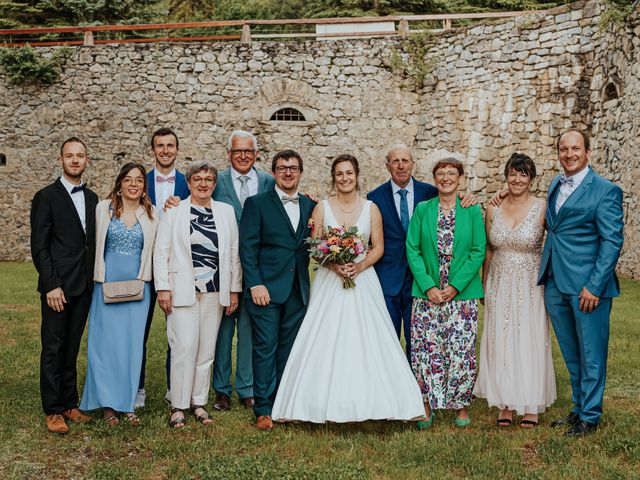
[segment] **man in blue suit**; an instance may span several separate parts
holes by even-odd
[[[380,281],[388,310],[399,339],[403,327],[407,354],[409,358],[411,345],[410,338],[410,325],[412,305],[411,291],[413,278],[407,262],[405,245],[407,228],[414,209],[419,202],[433,198],[437,195],[437,189],[430,184],[418,181],[411,176],[415,165],[410,148],[403,144],[398,144],[391,147],[386,156],[386,167],[391,176],[390,180],[379,186],[368,194],[367,198],[377,205],[383,217],[384,255],[374,266]]]
[[[415,165],[410,148],[403,144],[396,144],[391,147],[386,156],[386,167],[392,178],[370,192],[366,197],[378,206],[383,218],[384,255],[374,266],[380,281],[389,313],[399,339],[403,328],[407,358],[409,358],[411,345],[410,337],[411,327],[412,297],[411,293],[413,278],[407,261],[405,244],[408,225],[416,204],[435,197],[438,193],[435,187],[427,183],[418,181],[411,176]],[[476,195],[461,193],[462,206],[466,208],[477,203]]]
[[[596,430],[602,413],[602,405],[605,385],[610,315],[613,297],[619,296],[619,286],[615,271],[623,242],[623,228],[622,189],[598,175],[589,167],[590,143],[587,134],[573,127],[559,136],[557,144],[559,159],[564,172],[552,181],[549,190],[546,215],[547,235],[542,256],[538,284],[545,285],[545,304],[553,325],[559,345],[570,375],[573,409],[566,417],[554,421],[551,425],[567,427],[566,436],[582,436]]]
[[[246,303],[240,297],[238,309],[231,315],[224,314],[219,329],[215,355],[212,385],[216,393],[214,408],[219,411],[229,410],[232,391],[231,377],[232,365],[232,341],[237,327],[235,387],[241,403],[248,409],[254,404],[253,383],[251,325]],[[273,190],[274,180],[272,175],[258,170],[253,166],[259,155],[256,137],[247,131],[237,130],[231,133],[227,143],[227,154],[230,164],[229,168],[219,173],[218,182],[213,194],[213,199],[229,204],[234,208],[237,221],[240,221],[245,200],[251,196]]]
[[[167,128],[160,128],[153,133],[151,140],[151,150],[155,160],[155,167],[147,173],[148,185],[148,194],[151,201],[157,208],[158,214],[162,216],[162,210],[166,200],[173,195],[182,199],[187,198],[189,194],[185,176],[174,168],[179,147],[179,141],[175,132]],[[152,285],[151,292],[151,298],[144,337],[143,357],[138,391],[136,396],[135,403],[136,408],[143,407],[146,399],[145,384],[146,354],[146,346],[149,334],[157,296],[155,290]],[[169,389],[169,369],[170,355],[167,351],[166,369],[167,377],[167,386]]]

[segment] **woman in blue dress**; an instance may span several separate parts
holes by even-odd
[[[150,288],[149,283],[152,278],[152,256],[158,218],[147,195],[147,179],[144,168],[140,164],[129,163],[122,167],[109,198],[99,203],[96,208],[96,257],[94,271],[95,284],[89,317],[88,340],[88,362],[86,379],[80,409],[87,410],[102,408],[104,420],[112,427],[120,422],[116,412],[124,413],[123,419],[135,426],[140,422],[134,412],[134,403],[139,381],[146,319],[150,298]],[[138,279],[145,281],[143,299],[118,303],[104,303],[103,283],[130,280]]]

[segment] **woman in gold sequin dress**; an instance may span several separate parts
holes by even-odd
[[[514,413],[522,416],[520,427],[531,428],[538,424],[538,416],[557,398],[552,360],[549,327],[544,304],[543,288],[536,285],[544,233],[545,201],[532,196],[529,190],[536,173],[535,163],[526,155],[515,153],[505,165],[509,194],[499,207],[488,206],[486,214],[487,252],[483,270],[483,282],[485,286],[485,316],[480,353],[479,375],[474,391],[477,397],[486,398],[490,407],[497,406],[500,410],[496,425],[508,428],[513,422]]]

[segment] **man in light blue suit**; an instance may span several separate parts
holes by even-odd
[[[560,348],[569,372],[572,390],[573,409],[567,416],[552,422],[552,426],[566,427],[566,436],[582,436],[596,430],[601,416],[606,374],[610,314],[613,297],[619,296],[619,286],[615,271],[623,242],[623,226],[622,189],[598,175],[589,167],[590,144],[588,135],[573,127],[559,136],[557,145],[559,158],[564,174],[557,176],[550,185],[546,213],[547,235],[542,256],[538,284],[545,286],[545,304],[553,325]]]
[[[149,198],[161,216],[162,209],[167,199],[173,195],[183,199],[190,195],[185,176],[175,169],[175,164],[179,147],[179,141],[175,132],[168,128],[160,128],[153,133],[151,140],[151,150],[155,160],[154,168],[147,173]],[[135,408],[144,407],[146,401],[145,382],[146,358],[146,346],[148,339],[157,296],[152,283],[151,288],[151,296],[144,337],[143,356],[138,390],[135,401]],[[167,350],[166,367],[167,389],[169,389],[170,354]]]
[[[229,410],[232,391],[231,379],[232,363],[232,341],[237,327],[235,388],[241,403],[249,409],[254,404],[253,385],[251,325],[245,302],[240,299],[238,309],[231,315],[223,315],[218,334],[215,356],[212,385],[216,393],[214,408],[219,411]],[[259,155],[257,140],[251,133],[239,129],[231,133],[227,143],[227,153],[231,166],[218,174],[218,182],[213,194],[213,199],[232,205],[239,223],[245,200],[250,196],[272,190],[275,182],[273,176],[255,168],[254,164]]]

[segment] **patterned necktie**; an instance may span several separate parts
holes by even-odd
[[[165,182],[174,184],[175,182],[175,176],[165,177],[158,175],[156,178],[157,183],[165,183]]]
[[[71,191],[71,194],[73,194],[77,192],[81,192],[85,190],[86,185],[84,184],[82,184],[78,186],[74,186]]]
[[[242,206],[244,206],[244,204],[246,200],[249,196],[249,192],[248,185],[249,177],[245,175],[242,175],[238,177],[238,178],[241,184],[240,186],[239,195],[239,199]]]
[[[292,196],[282,195],[281,198],[283,205],[285,205],[289,202],[296,204],[300,203],[299,202],[299,196],[297,195]]]
[[[406,233],[408,228],[409,222],[409,212],[407,198],[408,191],[405,189],[401,189],[397,192],[400,196],[400,218],[402,226]]]
[[[563,185],[568,185],[569,187],[573,187],[574,185],[574,181],[573,177],[569,177],[564,174],[562,174],[560,178],[560,183]]]

